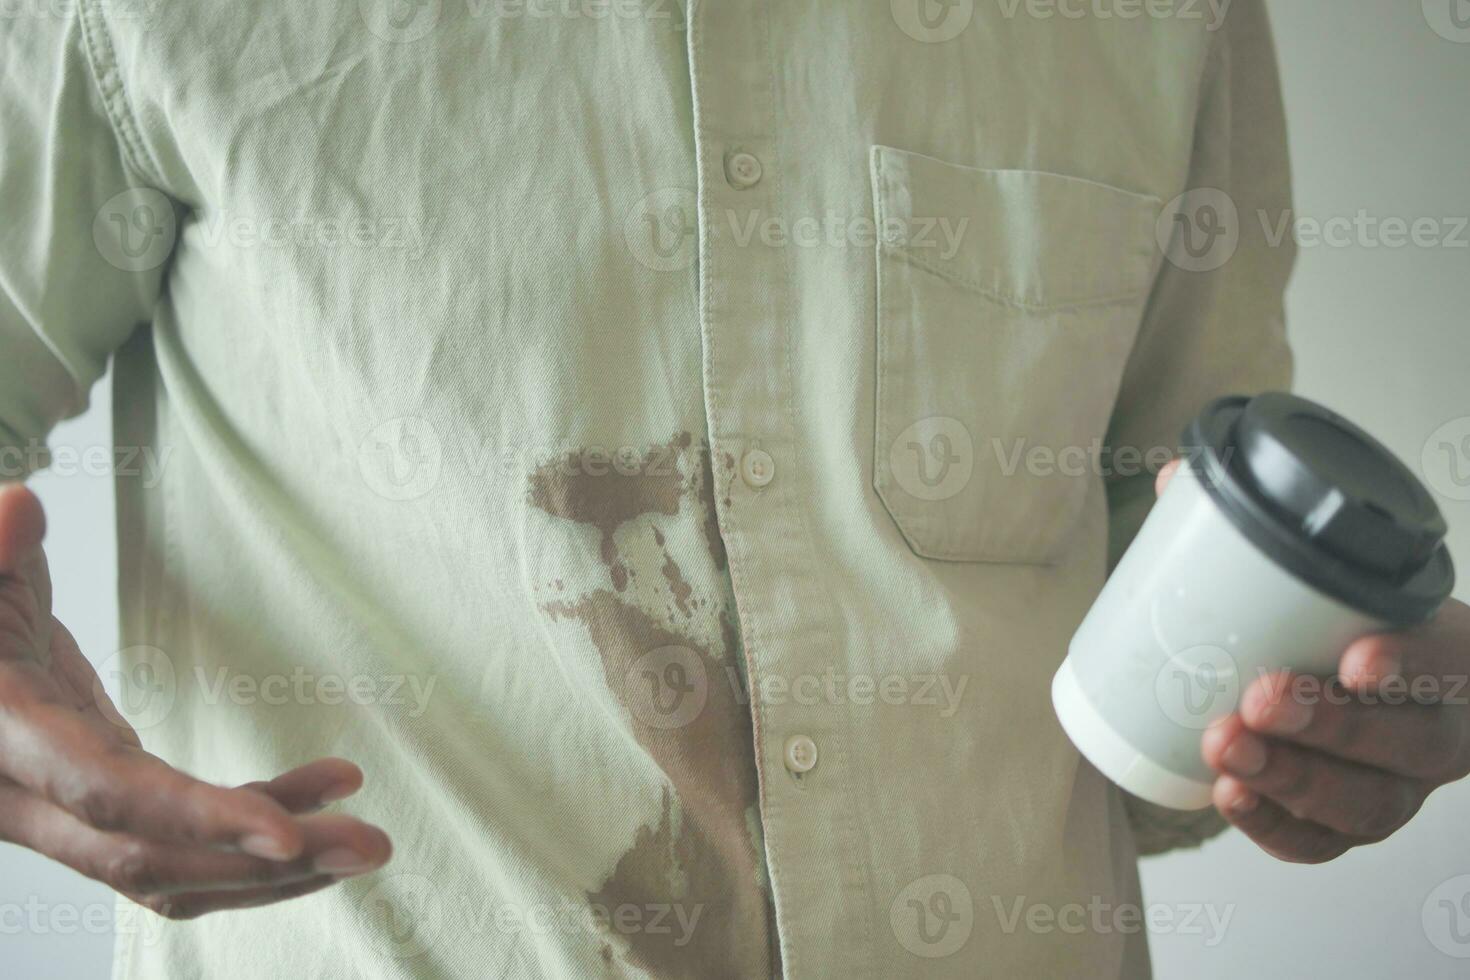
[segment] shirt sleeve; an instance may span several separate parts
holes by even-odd
[[[119,73],[96,55],[111,51],[93,6],[74,2],[41,15],[0,18],[0,182],[5,219],[0,225],[0,480],[23,479],[50,460],[45,441],[55,423],[85,410],[92,385],[104,374],[110,356],[139,325],[150,321],[178,224],[174,202],[152,187],[138,161],[142,153],[125,106]]]
[[[1262,0],[1237,0],[1213,38],[1202,78],[1190,172],[1161,270],[1123,380],[1107,439],[1114,465],[1108,481],[1110,523],[1109,564],[1114,566],[1135,535],[1154,501],[1153,472],[1139,472],[1138,459],[1177,447],[1184,426],[1206,402],[1220,396],[1288,388],[1293,363],[1285,332],[1283,295],[1296,255],[1290,234],[1273,241],[1274,230],[1291,209],[1290,178],[1284,116],[1274,45]],[[1225,823],[1213,808],[1194,814],[1164,809],[1124,794],[1140,855],[1199,843],[1224,829]]]

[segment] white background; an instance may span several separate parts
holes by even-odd
[[[1316,868],[1276,863],[1233,832],[1197,851],[1144,862],[1145,897],[1180,922],[1191,908],[1206,904],[1230,919],[1218,943],[1212,929],[1159,930],[1150,938],[1160,980],[1238,977],[1432,980],[1470,975],[1470,899],[1457,910],[1438,903],[1470,894],[1470,861],[1470,784],[1440,790],[1411,825],[1394,839]],[[1446,218],[1470,215],[1470,28],[1452,41],[1430,29],[1431,15],[1444,25],[1452,3],[1470,21],[1470,0],[1313,0],[1270,0],[1282,60],[1300,216],[1315,224],[1338,218]],[[1440,426],[1470,415],[1470,234],[1462,230],[1459,248],[1377,247],[1373,234],[1347,246],[1304,247],[1289,298],[1292,336],[1299,362],[1298,390],[1365,424],[1416,468]],[[105,915],[88,907],[111,909],[107,890],[18,848],[0,844],[0,972],[9,977],[105,978],[113,939],[109,929],[89,930],[81,923]],[[110,480],[106,477],[40,475],[33,481],[50,515],[49,553],[57,586],[56,607],[95,662],[115,649],[115,554]],[[53,442],[78,448],[110,445],[106,385],[96,391],[92,410],[58,430]],[[1452,551],[1470,569],[1470,502],[1446,494],[1470,495],[1439,474],[1440,501],[1452,526]],[[1470,454],[1456,460],[1470,479]],[[1470,570],[1458,594],[1470,598]]]
[[[1431,897],[1443,882],[1470,873],[1470,783],[1441,789],[1400,835],[1322,866],[1288,866],[1270,859],[1232,832],[1197,851],[1144,861],[1145,899],[1169,907],[1211,902],[1220,914],[1235,906],[1223,941],[1207,950],[1204,935],[1155,934],[1150,940],[1160,980],[1237,977],[1437,980],[1470,976],[1470,900],[1457,913],[1463,941],[1454,944],[1443,899],[1470,895],[1470,877]],[[1375,219],[1470,216],[1470,29],[1463,44],[1446,40],[1426,27],[1426,10],[1459,0],[1398,0],[1270,0],[1286,94],[1298,213],[1314,225],[1365,210]],[[1435,472],[1439,503],[1452,527],[1451,548],[1461,572],[1457,597],[1470,601],[1470,501],[1450,499],[1446,491],[1470,496],[1470,487],[1447,487],[1443,471],[1420,469],[1426,441],[1444,424],[1470,416],[1470,248],[1371,248],[1372,235],[1360,247],[1303,247],[1287,303],[1291,334],[1298,357],[1297,390],[1364,424],[1420,472]],[[1430,941],[1423,922],[1428,899],[1431,932],[1460,959],[1446,955]],[[1458,460],[1470,478],[1470,454]],[[1460,2],[1462,18],[1470,19],[1470,3]]]

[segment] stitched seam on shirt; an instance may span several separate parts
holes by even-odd
[[[904,246],[885,243],[879,238],[879,266],[883,252],[903,259],[940,277],[970,289],[1003,306],[1026,312],[1047,312],[1113,304],[1134,300],[1148,291],[1148,284],[1129,291],[1081,300],[1034,304],[1005,295],[974,278],[922,258]],[[876,227],[880,230],[885,227],[889,212],[886,206],[889,196],[888,187],[891,181],[884,164],[886,153],[884,147],[875,147],[875,174],[879,179],[874,185]],[[1070,180],[1083,180],[1062,175],[1055,175]]]
[[[881,242],[876,250],[875,343],[875,411],[874,488],[883,506],[912,550],[922,558],[938,561],[978,564],[1005,564],[1044,567],[1056,564],[1055,555],[1039,559],[982,555],[986,547],[984,540],[973,544],[955,544],[925,543],[920,537],[931,537],[906,516],[900,503],[890,499],[893,495],[888,466],[884,466],[885,446],[891,436],[885,397],[889,385],[883,382],[894,375],[883,301],[890,273]],[[875,218],[879,229],[885,226],[888,178],[884,166],[885,153],[879,148],[873,155],[873,187]],[[984,290],[978,290],[1003,305],[1014,306]],[[888,250],[913,261],[912,256],[892,248]],[[1038,307],[1027,312],[1041,312]]]
[[[766,52],[768,96],[770,111],[770,151],[773,158],[772,199],[778,213],[784,213],[780,206],[784,171],[778,156],[781,128],[776,105],[777,79],[777,58],[771,36],[771,0],[766,0],[761,21],[761,42]],[[797,448],[796,376],[789,316],[783,320],[784,339],[783,357],[786,374],[786,417],[787,443],[794,452]],[[870,864],[855,852],[848,857],[849,881],[859,882],[867,894],[857,907],[868,917],[866,936],[873,937],[876,926],[871,917],[872,897],[876,892]],[[844,816],[846,837],[856,844],[871,844],[859,832],[852,808]],[[807,542],[815,539],[810,520],[804,507],[792,507]],[[840,751],[844,771],[848,771],[851,721],[841,730]],[[778,266],[789,297],[793,291],[790,264],[785,255],[780,255]],[[826,601],[826,618],[834,622],[839,618],[833,601],[826,590],[820,590]],[[805,975],[794,956],[789,973],[793,976]],[[866,958],[861,973],[871,975],[872,958]]]
[[[141,930],[131,928],[120,930],[113,951],[111,966],[115,980],[127,980],[136,973],[132,968],[137,933]],[[141,914],[141,907],[118,895],[113,901],[115,923],[121,921],[120,911],[127,908],[126,915],[137,916]]]
[[[875,408],[874,477],[875,490],[885,508],[892,513],[885,496],[888,469],[884,464],[884,446],[888,432],[885,409],[886,386],[884,382],[887,349],[883,307],[884,295],[884,264],[881,249],[874,248],[875,276],[874,315],[875,344],[874,393]],[[886,212],[884,153],[876,148],[873,152],[873,190],[876,227],[883,228]]]
[[[686,10],[686,55],[690,76],[694,123],[696,188],[696,209],[699,223],[698,264],[699,293],[697,311],[704,352],[702,364],[712,480],[715,472],[715,423],[712,410],[716,400],[723,402],[715,372],[717,339],[713,329],[707,329],[712,283],[708,223],[702,200],[710,154],[702,129],[704,124],[700,93],[704,91],[703,59],[697,55],[703,36],[701,3],[690,0]],[[774,872],[769,859],[771,836],[765,818],[779,811],[767,786],[770,778],[763,758],[765,721],[763,699],[756,695],[759,680],[752,651],[758,642],[757,628],[748,610],[741,610],[740,596],[745,590],[746,576],[738,559],[735,541],[729,533],[728,510],[722,511],[714,500],[718,529],[726,543],[732,598],[739,630],[750,702],[752,749],[757,775],[757,811],[761,821],[765,853],[760,856],[767,866],[767,879],[776,928],[767,941],[775,944],[778,956],[783,955],[780,938],[780,910],[775,900]],[[791,965],[783,959],[783,972],[794,975]]]
[[[902,246],[881,245],[889,254],[902,259],[939,277],[972,290],[1001,305],[1028,313],[1038,313],[1068,310],[1115,304],[1136,299],[1147,291],[1144,287],[1094,298],[1034,304],[1006,296],[974,279],[919,257]]]
[[[919,539],[920,532],[902,512],[903,508],[893,497],[891,465],[886,460],[891,454],[892,429],[889,424],[888,395],[897,374],[890,342],[891,328],[884,306],[884,297],[891,293],[891,273],[880,244],[874,251],[876,268],[875,327],[875,416],[874,487],[881,503],[911,550],[921,557],[948,560],[956,560],[961,553],[947,549],[928,549]],[[886,153],[880,150],[875,155],[875,215],[878,229],[884,227],[889,211],[887,207],[890,177],[885,166]]]
[[[155,187],[162,187],[156,164],[148,153],[124,88],[111,34],[100,11],[91,0],[78,0],[79,23],[92,79],[102,100],[104,109],[119,145],[125,164]]]
[[[743,645],[753,716],[754,753],[758,761],[758,779],[761,811],[772,815],[769,825],[762,819],[762,836],[765,841],[780,840],[782,835],[776,817],[781,810],[776,799],[769,791],[769,779],[778,777],[767,774],[766,767],[759,762],[769,744],[767,739],[768,715],[764,699],[758,696],[760,675],[756,669],[756,657],[753,651],[763,645],[763,629],[758,615],[753,614],[749,603],[741,610],[737,599],[737,615],[743,624],[749,641]],[[799,975],[797,968],[800,957],[796,955],[787,960],[781,941],[782,910],[775,896],[775,875],[767,846],[767,879],[776,926],[775,934],[767,939],[774,943],[782,962],[783,973]],[[737,596],[746,592],[747,575],[743,563],[736,563],[732,552],[728,565],[733,590]],[[701,81],[695,90],[706,91],[704,84],[703,59],[695,60],[691,45],[691,70],[697,70]],[[714,363],[715,331],[711,329],[711,367]],[[705,262],[702,268],[708,286],[710,264]]]
[[[892,500],[892,476],[885,458],[891,454],[892,431],[888,423],[887,394],[898,372],[895,368],[889,340],[891,331],[884,307],[884,298],[890,291],[889,262],[885,261],[881,243],[875,250],[875,403],[874,488],[883,506],[909,547],[919,556],[939,560],[959,560],[963,553],[954,549],[927,546],[919,540],[920,532],[904,514],[899,502]],[[885,168],[885,153],[880,150],[874,153],[874,205],[877,227],[881,229],[886,224],[889,176]]]
[[[780,131],[775,119],[774,96],[775,88],[769,53],[769,42],[761,46],[767,48],[768,68],[766,93],[772,112],[769,149],[772,159],[768,178],[771,198],[777,214],[781,213],[779,191],[781,186],[779,161],[776,157],[776,136]],[[784,420],[787,431],[786,445],[795,450],[795,427],[793,422],[794,398],[791,386],[794,375],[791,365],[791,346],[788,326],[783,322],[781,327],[783,331],[781,359],[787,380]],[[793,955],[787,961],[784,951],[781,952],[782,972],[793,976],[805,976],[804,961],[793,943]],[[790,278],[783,255],[778,265],[789,296]],[[758,14],[760,24],[768,25],[771,14],[768,3]],[[780,907],[776,906],[777,935],[773,939],[780,950]],[[773,906],[774,902],[774,875],[768,870],[768,879],[771,883]],[[797,518],[800,525],[806,525],[799,512]],[[768,834],[769,828],[762,827],[763,834]]]

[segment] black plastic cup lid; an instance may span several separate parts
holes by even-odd
[[[1364,613],[1405,627],[1429,619],[1454,589],[1454,568],[1444,540],[1448,528],[1433,498],[1416,476],[1382,444],[1346,419],[1313,402],[1287,393],[1266,393],[1253,398],[1228,397],[1209,404],[1184,432],[1185,450],[1207,493],[1246,537],[1275,562],[1316,589]]]

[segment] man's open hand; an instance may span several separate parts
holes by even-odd
[[[72,637],[51,612],[51,584],[42,545],[45,522],[40,502],[23,485],[0,485],[0,838],[43,853],[171,918],[191,918],[211,911],[256,906],[310,893],[344,878],[380,867],[390,857],[391,845],[382,830],[347,816],[312,812],[359,790],[362,772],[344,759],[320,759],[267,781],[229,789],[195,779],[148,753],[107,696],[98,677]]]
[[[1260,677],[1243,691],[1238,710],[1205,730],[1201,752],[1217,774],[1212,799],[1222,815],[1273,856],[1290,862],[1318,863],[1334,859],[1355,846],[1382,840],[1410,821],[1431,791],[1470,773],[1470,607],[1451,599],[1431,622],[1406,631],[1361,637],[1342,654],[1335,678],[1317,678],[1282,672]],[[1178,464],[1172,464],[1159,475],[1160,492]]]

